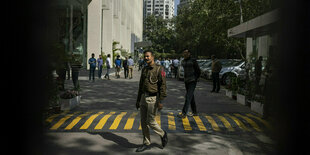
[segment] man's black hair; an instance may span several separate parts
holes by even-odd
[[[110,54],[108,54],[107,57],[110,57]]]
[[[153,55],[151,56],[154,56],[154,52],[151,50],[146,50],[142,53],[146,54],[145,53],[149,52]]]

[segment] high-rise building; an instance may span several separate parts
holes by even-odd
[[[150,15],[154,15],[158,17],[160,16],[164,18],[162,19],[171,19],[174,15],[174,0],[144,0],[144,18]]]

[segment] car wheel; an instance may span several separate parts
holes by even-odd
[[[231,83],[231,78],[233,77],[237,77],[233,74],[226,74],[224,75],[223,76],[223,80],[222,81],[223,85],[226,85]]]

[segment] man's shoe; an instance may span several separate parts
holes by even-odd
[[[182,114],[178,114],[177,117],[181,118],[185,118],[186,116],[186,114],[180,113]]]
[[[191,113],[190,111],[187,115],[187,116],[192,117],[193,115],[192,111]]]
[[[137,152],[143,152],[143,151],[151,149],[149,145],[143,144],[142,146],[137,148],[136,151]]]
[[[163,137],[161,138],[163,149],[165,147],[168,142],[167,132],[165,131],[164,130],[165,133]]]
[[[209,92],[211,92],[212,93],[216,91],[213,90]]]

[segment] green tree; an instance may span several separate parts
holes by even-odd
[[[240,11],[239,2],[234,0],[214,0],[210,1],[200,0],[195,0],[189,4],[189,7],[184,7],[179,10],[180,14],[176,18],[175,24],[176,30],[176,52],[186,48],[190,49],[195,56],[208,56],[215,53],[218,57],[225,58],[241,58],[245,53],[245,40],[242,38],[227,38],[227,30],[230,28],[240,24]],[[242,0],[241,4],[243,11],[243,21],[247,21],[272,9],[271,6],[271,0],[259,0],[255,1],[249,0]]]
[[[174,50],[175,42],[175,38],[174,23],[174,19],[170,20],[164,19],[160,17],[156,17],[152,15],[150,16],[149,16],[144,20],[145,28],[143,32],[144,36],[145,39],[152,42],[152,46],[150,47],[153,51],[161,53],[169,53]]]

